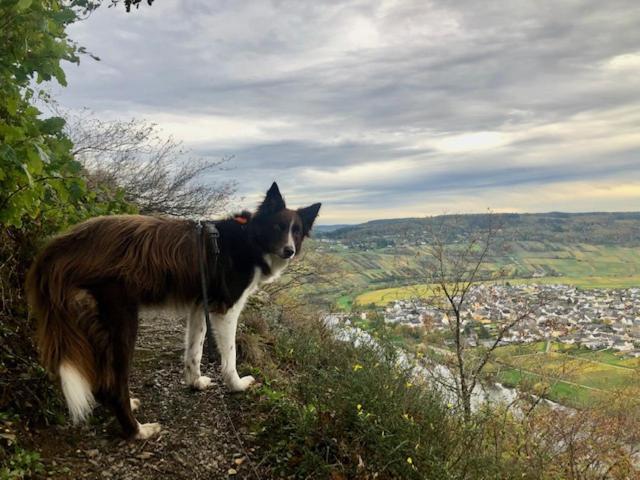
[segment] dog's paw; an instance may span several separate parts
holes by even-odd
[[[210,377],[205,376],[201,376],[195,380],[192,384],[192,388],[193,388],[200,391],[205,390],[211,386],[212,382]]]
[[[141,401],[137,398],[130,398],[130,406],[132,411],[136,411],[140,406],[141,405]]]
[[[135,436],[134,439],[144,440],[148,439],[153,436],[158,434],[161,430],[161,425],[158,423],[148,423],[144,424],[138,424],[138,431]]]
[[[245,391],[255,382],[255,378],[250,375],[249,376],[245,376],[241,378],[230,387],[232,391],[236,392],[240,392]]]

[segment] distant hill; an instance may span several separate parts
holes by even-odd
[[[332,232],[339,229],[349,227],[352,225],[344,224],[337,224],[335,225],[314,225],[313,228],[314,233],[323,233]]]
[[[430,230],[444,221],[453,228],[448,228],[451,242],[464,237],[474,230],[486,228],[493,222],[501,227],[501,236],[506,239],[516,241],[564,243],[575,244],[583,243],[601,245],[640,246],[640,212],[612,212],[574,213],[550,212],[530,214],[484,214],[450,215],[432,217],[376,220],[361,224],[328,229],[318,231],[318,237],[342,241],[348,244],[353,242],[361,246],[393,246],[396,239],[428,241]]]
[[[500,226],[493,247],[489,251],[481,273],[488,278],[493,272],[502,271],[508,278],[526,282],[571,284],[583,288],[624,288],[640,286],[640,212],[620,213],[573,213],[551,212],[534,214],[477,214],[378,220],[317,232],[315,236],[318,251],[337,260],[342,269],[342,276],[323,292],[317,294],[333,299],[343,306],[349,305],[359,294],[394,287],[419,284],[425,282],[425,273],[430,267],[428,257],[432,231],[438,231],[442,222],[447,225],[444,241],[449,244],[464,243],[472,232],[484,229],[492,223]]]

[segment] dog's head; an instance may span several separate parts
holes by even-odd
[[[303,240],[308,236],[322,204],[316,203],[304,208],[300,208],[296,210],[288,209],[275,181],[268,191],[264,200],[250,220],[250,227],[254,238],[265,253],[275,255],[283,259],[291,259],[300,252]]]

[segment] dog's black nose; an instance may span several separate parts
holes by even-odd
[[[283,249],[283,257],[286,258],[290,258],[294,255],[295,251],[292,247],[286,246]]]

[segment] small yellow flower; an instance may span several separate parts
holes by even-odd
[[[406,385],[405,383],[406,388],[410,388],[414,386],[415,385],[411,382],[406,382]]]
[[[357,410],[360,411],[362,410],[362,406],[361,404],[357,404]]]
[[[364,368],[363,367],[363,366],[359,364],[356,363],[353,367],[353,371],[357,371]]]
[[[411,457],[408,457],[406,461],[407,461],[408,464],[413,465],[413,461]]]

